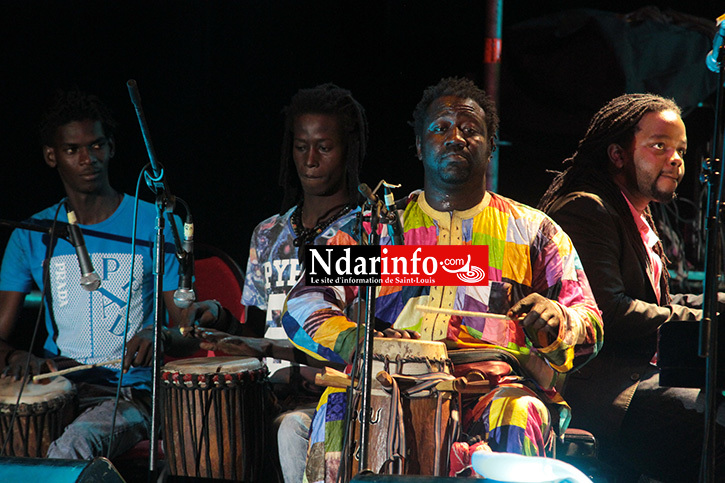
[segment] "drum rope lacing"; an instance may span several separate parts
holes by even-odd
[[[21,398],[20,404],[0,403],[0,441],[9,438],[7,452],[9,456],[26,457],[44,457],[49,443],[61,435],[66,425],[75,418],[77,392],[75,386],[70,385],[68,389],[56,393],[52,399],[35,402],[23,402]],[[16,418],[8,417],[15,413]],[[35,436],[35,440],[31,440],[31,436]]]
[[[227,387],[233,387],[251,382],[264,382],[269,372],[267,366],[261,368],[240,373],[231,373],[221,374],[217,373],[205,374],[183,374],[176,372],[173,373],[167,372],[162,373],[162,382],[166,384],[172,384],[179,387],[185,387],[191,389],[199,388],[204,389],[214,387],[222,388]]]
[[[257,369],[236,373],[211,373],[191,374],[176,372],[163,372],[161,376],[162,384],[170,389],[164,395],[166,426],[177,430],[165,444],[178,444],[178,454],[167,447],[167,457],[172,468],[184,476],[218,477],[251,481],[259,477],[258,468],[254,463],[262,457],[260,448],[252,440],[263,429],[259,426],[263,421],[264,392],[253,389],[258,386],[267,384],[268,368],[264,365]],[[239,462],[234,460],[238,450],[246,453],[238,470]],[[241,426],[237,435],[236,424],[230,423],[236,419]],[[212,460],[211,448],[217,450],[214,455],[219,461]],[[186,439],[188,439],[191,454],[187,454]],[[255,420],[246,421],[246,418],[255,416]],[[208,421],[213,410],[213,421]],[[225,463],[225,456],[232,459]],[[178,431],[185,426],[187,431]],[[190,472],[188,464],[193,465]],[[171,388],[180,392],[172,392]]]

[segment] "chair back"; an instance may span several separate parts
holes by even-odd
[[[241,302],[244,279],[244,275],[238,264],[226,253],[216,248],[206,245],[200,245],[197,250],[198,255],[194,263],[195,279],[194,287],[198,300],[214,299],[218,301],[234,315],[240,322],[244,323],[244,307]]]
[[[244,275],[241,269],[234,259],[222,250],[205,244],[197,244],[195,251],[194,272],[194,290],[198,301],[213,299],[218,301],[226,308],[242,323],[244,322],[245,308],[241,302],[244,279]],[[218,355],[214,351],[199,350],[187,357],[213,357]],[[165,363],[176,359],[176,357],[165,356]],[[178,325],[176,321],[171,320],[169,325],[174,326]]]

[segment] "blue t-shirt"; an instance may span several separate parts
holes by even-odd
[[[81,275],[75,249],[67,239],[58,239],[50,260],[50,287],[47,291],[52,301],[52,312],[46,307],[46,326],[49,334],[44,346],[48,356],[59,355],[74,359],[85,365],[122,357],[123,336],[128,298],[131,266],[131,238],[133,230],[134,198],[125,194],[121,204],[109,218],[98,224],[80,226],[94,268],[101,280],[101,286],[91,293],[80,286]],[[153,250],[155,238],[156,207],[151,203],[139,201],[133,285],[131,295],[128,340],[141,329],[153,324],[154,310]],[[46,254],[49,234],[16,228],[12,233],[5,252],[0,273],[0,291],[31,292],[34,283],[42,289],[43,264]],[[162,291],[177,289],[179,264],[175,256],[171,225],[166,217],[165,236],[165,266]],[[97,383],[117,383],[120,365],[77,373],[76,379]],[[132,368],[123,378],[123,386],[150,388],[150,368]],[[50,225],[58,208],[57,204],[32,216],[27,222],[37,224]],[[67,222],[66,210],[61,206],[58,221]],[[182,226],[177,216],[177,226]]]

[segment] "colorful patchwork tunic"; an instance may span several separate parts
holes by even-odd
[[[411,195],[402,217],[405,245],[487,245],[489,249],[488,286],[384,286],[379,289],[376,304],[376,318],[397,328],[418,330],[433,323],[447,323],[446,344],[452,348],[498,347],[515,356],[531,381],[530,387],[502,388],[500,394],[488,395],[485,406],[478,405],[473,411],[475,422],[482,423],[495,450],[542,455],[550,424],[548,412],[539,398],[564,404],[554,389],[558,375],[579,367],[596,355],[603,341],[602,320],[578,257],[568,236],[549,218],[537,210],[492,193],[487,194],[480,204],[466,211],[438,212],[428,204],[422,191]],[[339,362],[348,362],[357,345],[356,323],[345,317],[345,309],[357,297],[357,287],[307,287],[302,280],[288,295],[282,324],[290,340],[299,348],[319,358]],[[308,481],[334,481],[339,464],[346,400],[344,391],[328,390],[322,397],[312,425],[306,477]],[[419,305],[478,312],[504,313],[517,301],[532,293],[538,293],[554,301],[563,316],[557,339],[546,347],[534,347],[515,321],[418,312],[414,306]],[[359,242],[352,222],[339,231],[328,244],[354,245]],[[568,412],[561,413],[560,426],[566,426]],[[389,244],[391,240],[383,236],[380,244]],[[471,421],[470,414],[462,421]]]

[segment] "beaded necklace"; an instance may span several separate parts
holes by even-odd
[[[302,221],[302,202],[300,202],[290,218],[290,220],[295,236],[293,244],[296,247],[314,243],[315,238],[322,234],[331,224],[347,213],[352,210],[352,205],[349,203],[344,204],[337,212],[325,220],[324,216],[337,207],[334,207],[322,216],[323,220],[318,222],[313,228],[308,229],[304,228]]]

